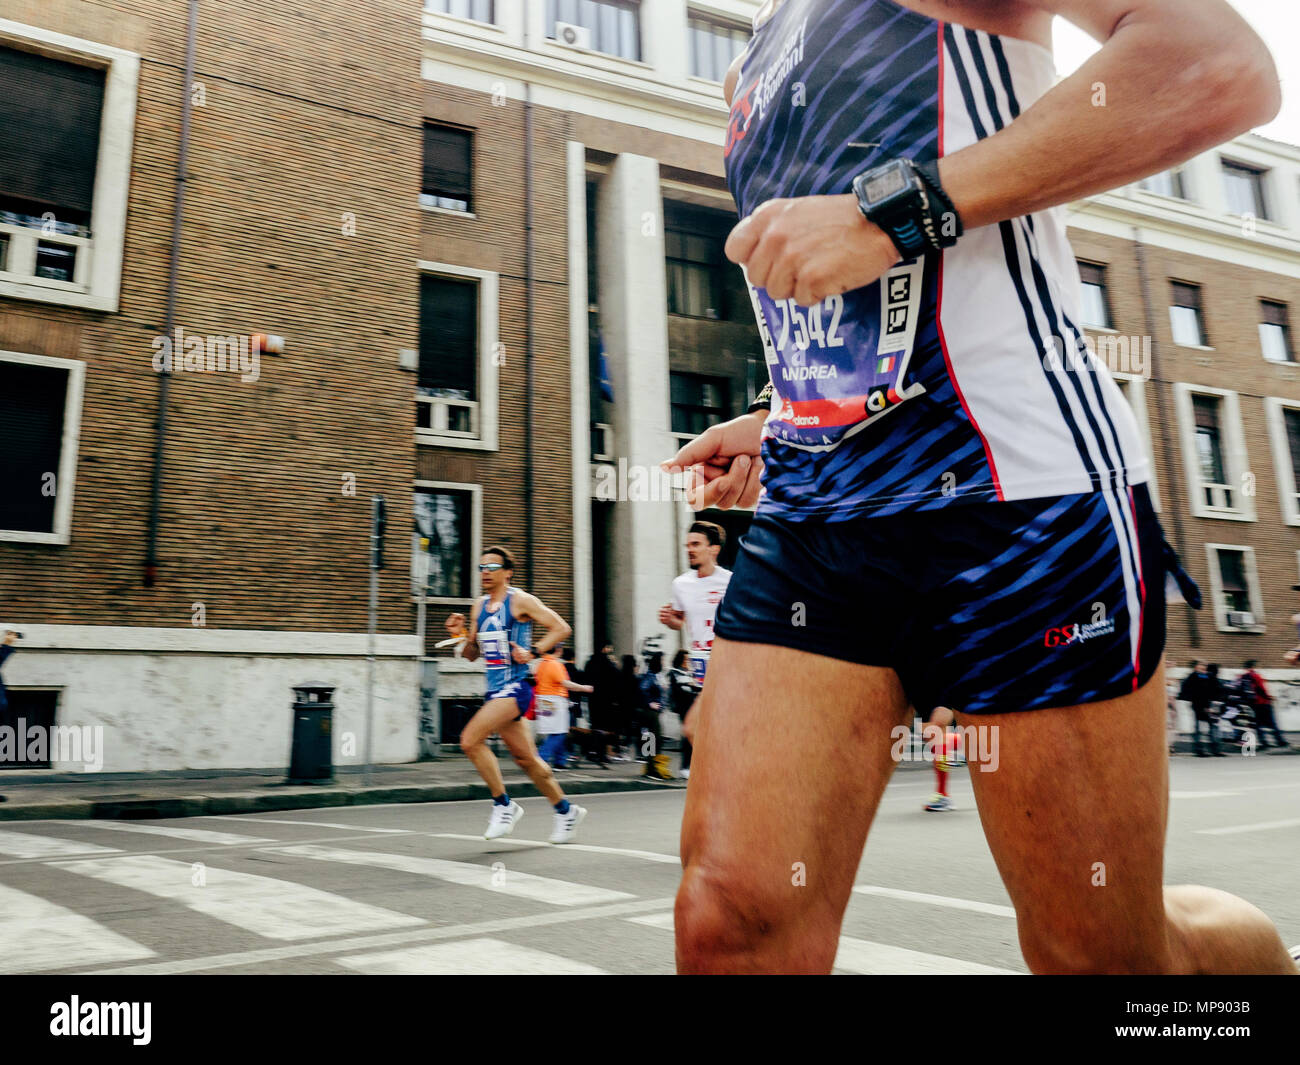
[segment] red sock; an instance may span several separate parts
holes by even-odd
[[[935,768],[937,793],[947,798],[947,771],[940,769],[936,764]]]

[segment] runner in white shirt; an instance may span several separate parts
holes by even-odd
[[[672,584],[672,602],[661,608],[658,621],[675,630],[685,629],[691,668],[697,685],[702,686],[713,641],[715,616],[731,577],[731,571],[717,565],[717,559],[725,540],[725,529],[711,522],[697,521],[689,529],[685,544],[690,570],[675,578]],[[683,718],[682,775],[689,779],[695,710],[693,706]]]

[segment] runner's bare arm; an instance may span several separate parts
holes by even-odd
[[[479,653],[476,637],[477,627],[477,618],[487,596],[481,596],[475,602],[468,619],[463,614],[454,613],[447,618],[445,626],[449,634],[456,635],[465,632],[466,638],[457,651],[457,655],[471,662],[477,660]]]
[[[1000,133],[943,159],[939,172],[967,229],[988,225],[1110,190],[1172,167],[1274,118],[1281,106],[1278,70],[1266,45],[1226,0],[1016,0],[1017,7],[1029,6],[1060,15],[1103,43],[1103,48],[1071,76],[1058,84]]]
[[[529,619],[546,627],[547,631],[546,635],[534,643],[537,653],[545,653],[562,643],[572,632],[571,626],[537,597],[529,593],[516,593],[515,604],[516,617],[522,620]]]
[[[1003,0],[1009,9],[1062,15],[1104,42],[1102,49],[1079,70],[1044,95],[1001,132],[942,159],[939,174],[967,229],[982,227],[1112,189],[1176,165],[1269,119],[1281,108],[1276,67],[1266,46],[1225,0]],[[726,256],[745,268],[750,282],[778,300],[792,297],[803,307],[874,282],[900,259],[891,239],[863,217],[852,194],[768,200],[738,224],[726,242]]]

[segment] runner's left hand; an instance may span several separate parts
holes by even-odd
[[[770,200],[764,203],[732,230],[725,247],[727,257],[744,268],[751,285],[765,289],[772,299],[781,300],[793,297],[799,306],[813,306],[830,296],[844,293],[876,282],[901,258],[890,237],[864,217],[853,194]]]
[[[511,644],[513,661],[520,664],[530,662],[534,657],[531,652],[512,642]]]

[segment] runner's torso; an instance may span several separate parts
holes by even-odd
[[[530,672],[527,663],[515,663],[512,656],[512,643],[526,650],[531,646],[532,621],[515,619],[512,610],[512,600],[516,590],[511,587],[499,607],[494,611],[489,610],[490,600],[485,598],[479,610],[477,621],[477,642],[485,664],[487,689],[489,693],[497,691],[513,681],[526,679]]]
[[[673,605],[685,613],[684,626],[693,673],[698,681],[702,679],[714,638],[714,623],[718,606],[722,599],[731,577],[731,571],[721,567],[716,567],[710,575],[702,577],[692,569],[673,580]]]
[[[1060,209],[968,232],[954,249],[895,267],[882,281],[804,309],[751,288],[777,397],[765,431],[764,511],[792,518],[846,519],[857,515],[933,508],[959,502],[1065,495],[1144,483],[1149,473],[1134,419],[1113,380],[1081,344],[1081,285]],[[847,193],[856,174],[901,155],[922,161],[951,154],[999,131],[1053,85],[1052,55],[1039,45],[938,21],[887,0],[786,0],[756,32],[742,62],[725,148],[728,182],[742,218],[770,199]]]

